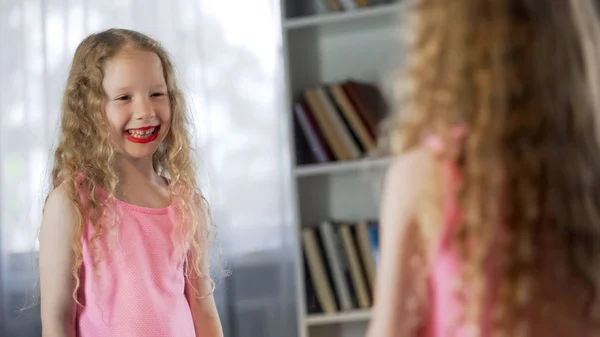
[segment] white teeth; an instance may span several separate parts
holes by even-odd
[[[129,134],[137,138],[142,138],[140,139],[147,138],[152,135],[156,128],[150,128],[152,129],[144,130],[127,130]]]

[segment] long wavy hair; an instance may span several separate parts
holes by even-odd
[[[187,276],[193,273],[211,281],[210,275],[204,275],[201,270],[201,261],[216,229],[211,220],[209,209],[205,199],[199,191],[191,153],[190,123],[183,94],[177,86],[174,67],[166,50],[155,40],[138,32],[122,29],[111,29],[87,36],[76,49],[63,98],[60,138],[54,154],[54,162],[51,174],[51,188],[55,189],[62,185],[67,191],[73,206],[77,212],[77,220],[71,243],[74,256],[72,271],[76,284],[73,294],[75,300],[80,284],[79,272],[82,265],[82,236],[87,223],[93,227],[92,244],[111,230],[103,220],[111,204],[115,202],[115,194],[120,181],[115,169],[116,148],[110,140],[109,125],[105,112],[105,93],[102,86],[105,63],[126,47],[155,53],[161,60],[170,102],[172,119],[170,131],[153,156],[153,165],[157,173],[168,178],[171,201],[177,210],[182,224],[183,241],[181,249],[181,257],[185,262]]]
[[[401,67],[394,93],[398,112],[387,121],[385,141],[393,153],[401,153],[417,147],[425,133],[435,133],[448,138],[453,125],[464,124],[469,129],[457,155],[452,157],[462,173],[462,183],[457,196],[462,214],[462,222],[453,237],[453,243],[464,263],[461,279],[476,296],[469,298],[464,319],[479,322],[488,291],[486,265],[492,249],[503,258],[493,331],[502,336],[519,336],[534,289],[542,281],[534,279],[535,271],[543,261],[545,252],[540,250],[546,237],[554,237],[561,258],[557,267],[570,271],[590,300],[582,305],[583,312],[589,313],[597,295],[598,273],[593,272],[598,266],[600,234],[600,151],[598,140],[600,38],[596,8],[589,0],[419,0],[408,9],[410,24],[406,63]],[[500,233],[507,239],[500,245],[492,244]]]

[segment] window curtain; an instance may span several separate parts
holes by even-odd
[[[77,45],[87,34],[112,27],[135,29],[159,39],[173,57],[194,121],[201,185],[211,204],[214,219],[220,229],[220,249],[215,251],[217,274],[226,268],[232,276],[218,279],[217,299],[227,336],[292,336],[296,334],[294,235],[290,213],[290,181],[289,138],[281,46],[280,9],[278,0],[249,1],[241,0],[0,0],[0,336],[23,337],[40,336],[39,308],[26,309],[37,278],[35,262],[36,244],[43,203],[47,192],[52,149],[56,145],[61,99],[71,59]]]

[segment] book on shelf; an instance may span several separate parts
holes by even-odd
[[[378,133],[378,124],[387,114],[388,107],[379,89],[372,84],[355,80],[348,80],[343,82],[333,83],[305,89],[293,105],[294,125],[296,140],[296,160],[299,165],[337,161],[355,160],[375,152]]]
[[[378,220],[352,222],[327,220],[314,227],[307,227],[302,229],[302,244],[304,261],[305,293],[308,314],[324,313],[329,314],[371,307],[373,298],[375,282],[375,273],[379,248],[378,237]]]

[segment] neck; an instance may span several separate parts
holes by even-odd
[[[141,181],[155,181],[161,179],[154,169],[151,157],[147,158],[137,159],[127,158],[122,156],[117,159],[117,170],[122,182],[126,184],[133,183],[137,183]]]

